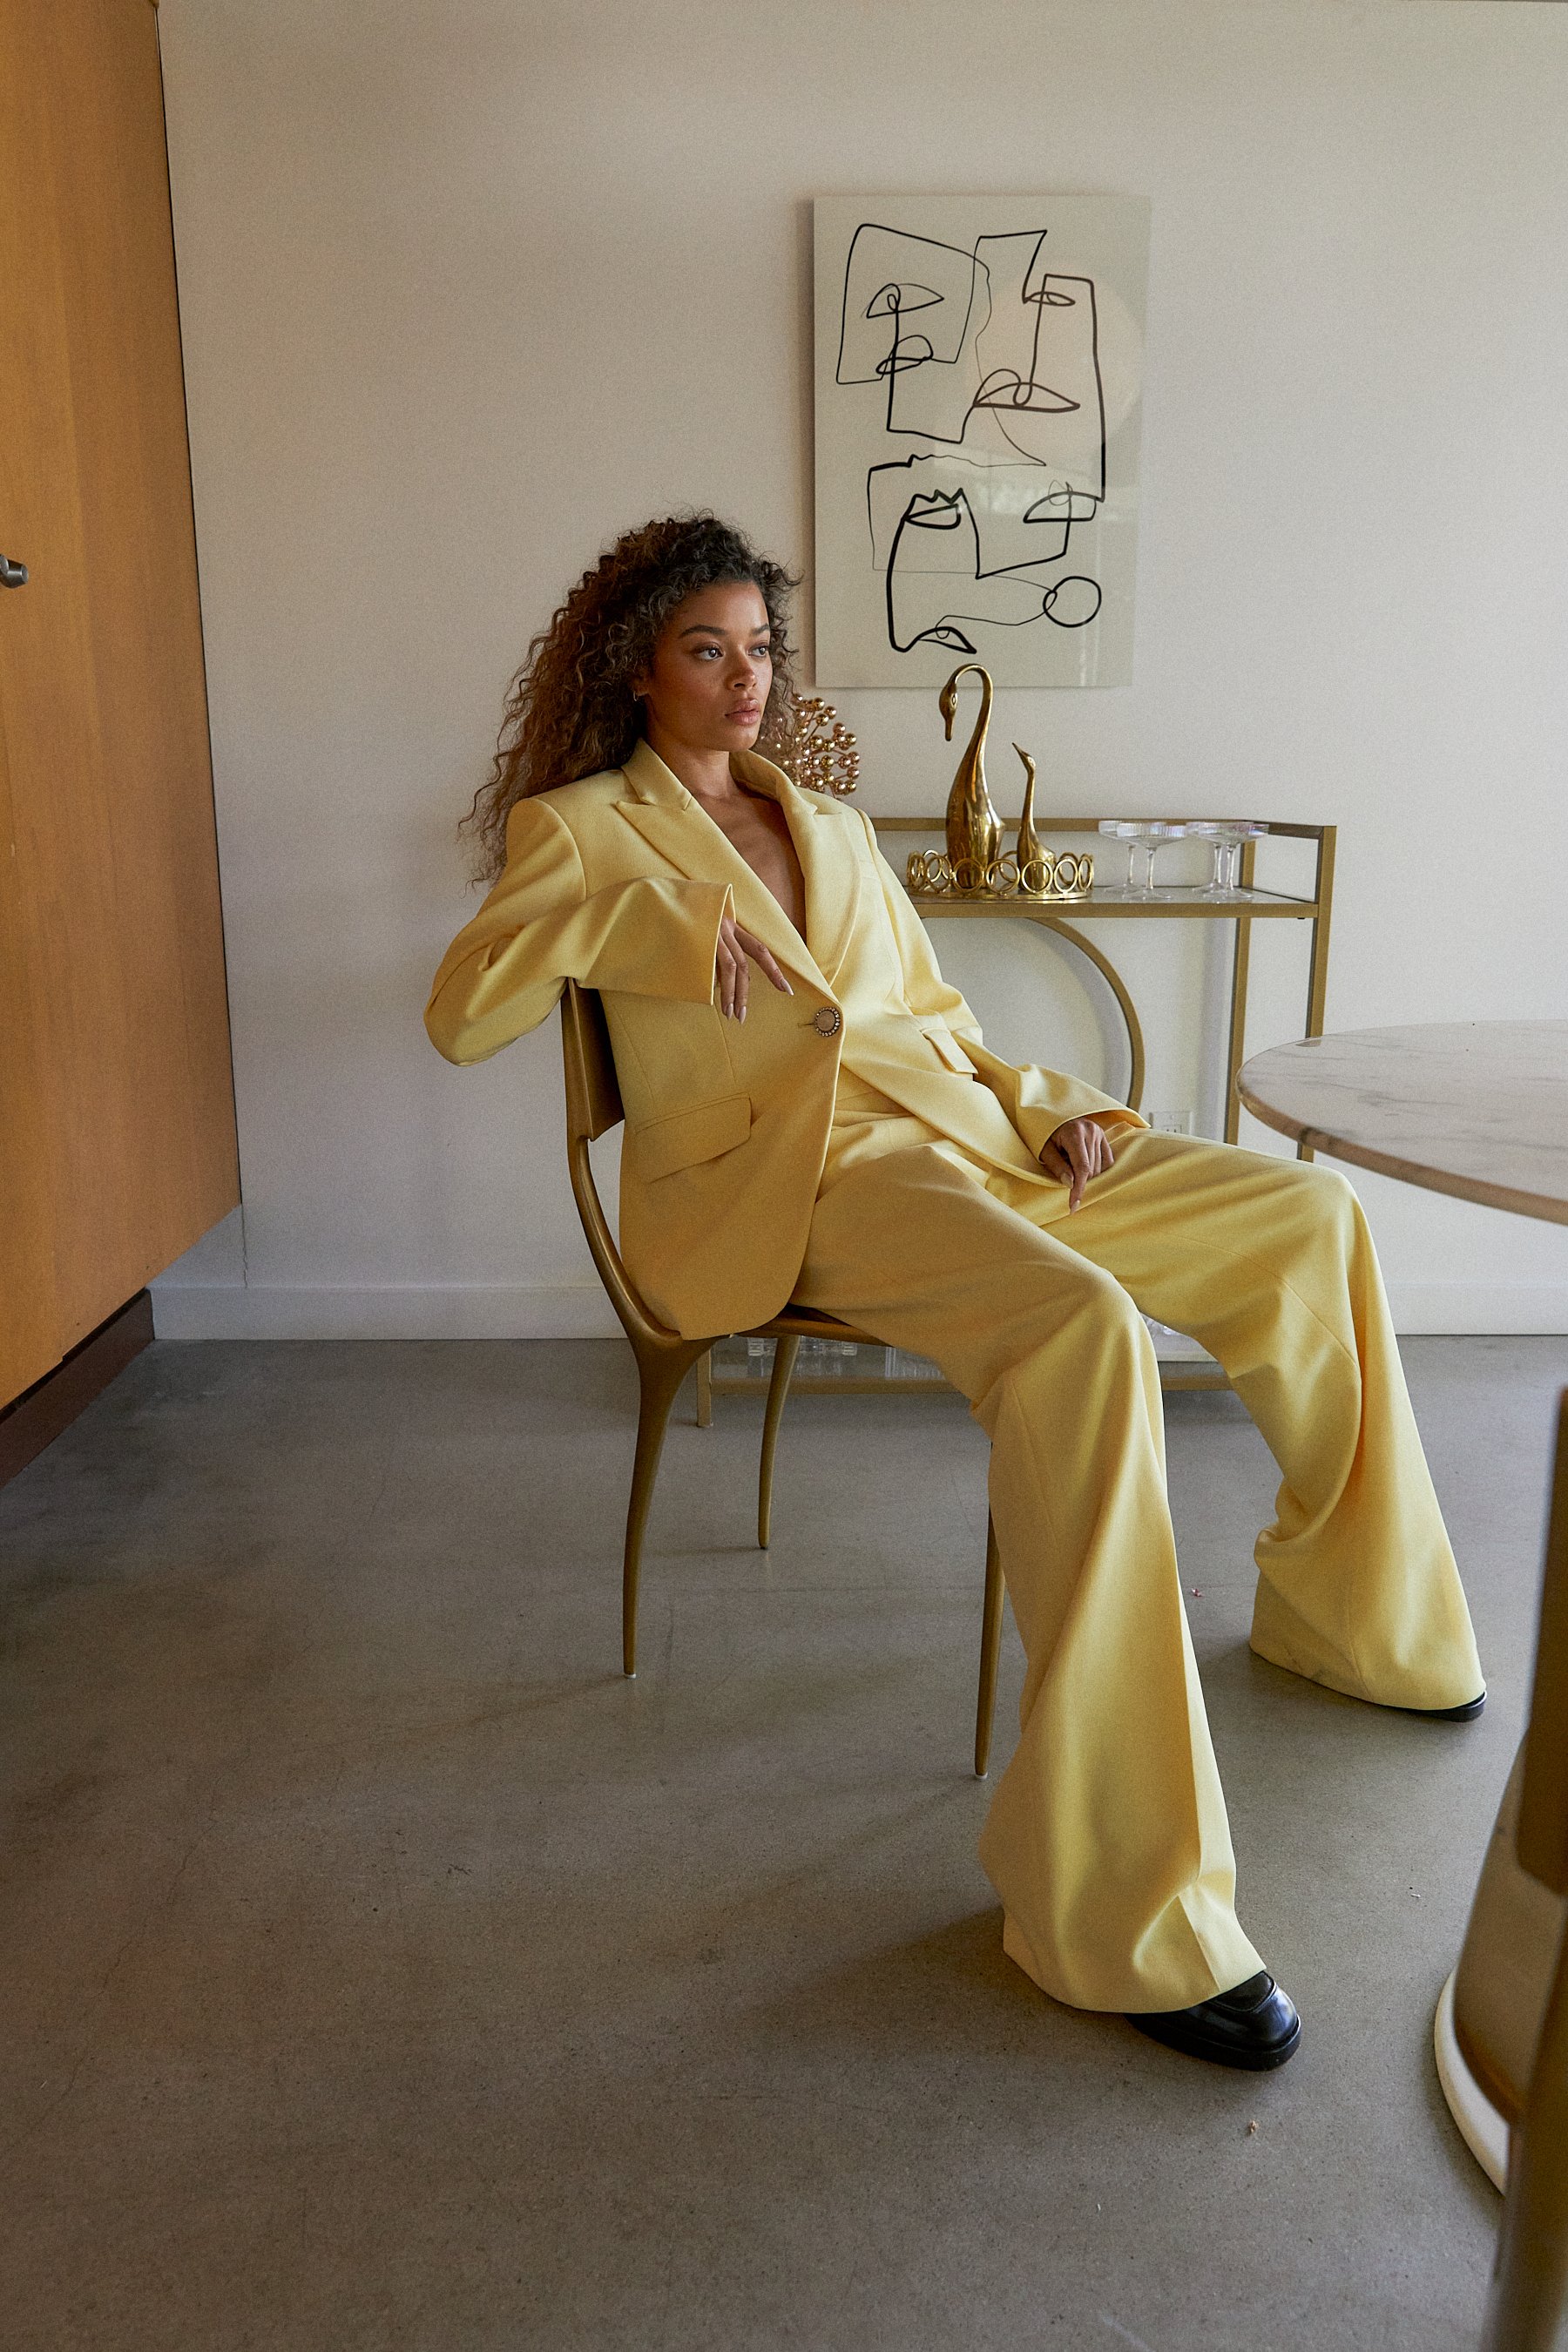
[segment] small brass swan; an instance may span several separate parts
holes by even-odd
[[[1013,745],[1026,771],[1026,784],[1022,812],[1017,831],[1016,851],[1019,891],[1026,896],[1043,896],[1050,889],[1055,862],[1040,842],[1032,821],[1037,775],[1035,760],[1016,742]]]
[[[981,703],[973,731],[959,763],[947,804],[945,824],[947,854],[954,883],[962,892],[984,888],[987,868],[994,867],[1002,849],[1003,827],[988,794],[984,768],[984,743],[993,703],[993,681],[987,671],[977,663],[965,663],[953,671],[938,698],[947,740],[952,740],[959,679],[972,671],[981,681]]]

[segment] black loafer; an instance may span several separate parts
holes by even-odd
[[[1470,1721],[1480,1716],[1485,1706],[1487,1694],[1485,1690],[1469,1702],[1446,1708],[1429,1709],[1401,1708],[1395,1710],[1431,1720],[1463,1722]]]
[[[1268,2071],[1284,2064],[1294,2054],[1300,2039],[1300,2021],[1293,2003],[1264,1969],[1238,1986],[1189,2008],[1162,2012],[1129,2013],[1128,2021],[1144,2034],[1173,2049],[1229,2067],[1247,2071]]]

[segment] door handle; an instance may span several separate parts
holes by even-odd
[[[7,588],[18,588],[27,583],[29,574],[26,564],[0,554],[0,586]]]

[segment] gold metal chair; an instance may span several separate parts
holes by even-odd
[[[1562,1402],[1530,1724],[1481,1874],[1453,1987],[1453,2033],[1470,2074],[1509,2126],[1506,2194],[1484,2344],[1485,2352],[1548,2352],[1568,2339],[1568,1399]]]
[[[629,1278],[599,1199],[589,1147],[625,1118],[608,1034],[597,993],[569,981],[561,999],[569,1168],[574,1196],[594,1263],[633,1349],[640,1383],[639,1416],[625,1544],[623,1580],[623,1668],[627,1676],[635,1675],[639,1571],[642,1549],[669,1414],[677,1393],[690,1367],[726,1333],[689,1340],[668,1329],[652,1316]],[[758,1543],[764,1549],[770,1543],[773,1469],[780,1428],[801,1337],[828,1337],[876,1345],[869,1333],[814,1309],[792,1307],[743,1335],[776,1340],[774,1361],[764,1415],[759,1476]],[[984,1778],[988,1764],[1001,1635],[1004,1587],[994,1528],[988,1525],[974,1752],[974,1774]]]

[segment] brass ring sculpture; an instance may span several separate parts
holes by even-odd
[[[1042,901],[1079,899],[1088,896],[1093,885],[1093,857],[1086,853],[1053,852],[1037,845],[1033,853],[1021,858],[1011,851],[984,861],[967,856],[955,860],[944,853],[912,852],[908,861],[906,880],[910,890],[930,895],[972,898],[1025,898]]]

